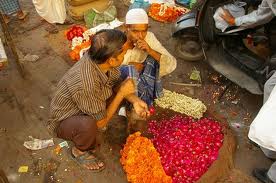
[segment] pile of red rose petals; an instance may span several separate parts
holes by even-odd
[[[83,37],[83,34],[86,29],[85,27],[75,25],[73,26],[68,30],[65,32],[65,33],[67,40],[71,41],[74,39],[72,38],[79,37]]]
[[[211,119],[203,118],[199,120],[195,120],[190,117],[175,116],[169,120],[153,121],[149,122],[149,131],[153,136],[152,142],[159,153],[161,157],[161,162],[166,173],[168,175],[172,177],[174,183],[192,183],[197,181],[208,169],[211,165],[218,157],[219,150],[223,143],[223,139],[224,137],[221,124]]]

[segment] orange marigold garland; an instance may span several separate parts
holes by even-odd
[[[75,46],[73,50],[69,53],[70,57],[73,61],[78,61],[80,58],[80,54],[81,50],[86,49],[88,49],[91,45],[91,40],[84,42],[79,45]]]
[[[158,21],[163,22],[171,22],[175,21],[178,17],[190,11],[189,9],[181,7],[169,6],[164,4],[154,3],[150,5],[149,12],[149,16]]]
[[[159,153],[158,153],[153,144],[148,138],[142,137],[140,132],[136,132],[128,137],[126,143],[124,147],[121,151],[121,157],[120,161],[124,169],[127,174],[127,178],[129,182],[134,183],[171,183],[173,179],[169,176],[167,176],[161,164],[160,157]]]

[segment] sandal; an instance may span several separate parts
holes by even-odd
[[[74,21],[70,20],[71,19],[66,18],[63,24],[57,23],[59,25],[70,25],[74,24]]]
[[[104,165],[101,167],[100,168],[99,163],[103,162],[96,157],[91,151],[87,151],[87,152],[81,155],[76,157],[72,152],[72,150],[70,150],[71,152],[71,156],[72,160],[73,160],[81,166],[91,171],[96,173],[100,172],[105,169],[105,165]],[[89,165],[93,164],[98,166],[98,169],[90,169],[85,166],[85,165]],[[90,157],[92,156],[94,157],[90,159],[86,159]]]
[[[26,18],[26,16],[30,13],[26,11],[22,11],[23,14],[19,16],[17,14],[17,18],[20,20],[22,20]]]
[[[56,25],[51,24],[51,25],[45,28],[45,30],[51,34],[57,34],[59,31],[56,26]]]

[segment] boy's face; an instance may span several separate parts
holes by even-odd
[[[127,51],[128,50],[123,48],[126,46],[126,42],[121,49],[120,47],[120,50],[109,60],[112,62],[108,63],[114,68],[121,66],[122,63],[124,59],[124,55],[125,55]]]
[[[130,25],[127,25],[127,29],[126,31],[128,39],[133,43],[135,43],[139,40],[144,40],[146,36],[148,28],[148,24],[134,24]]]

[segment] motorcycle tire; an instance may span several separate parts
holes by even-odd
[[[186,36],[181,36],[177,38],[177,41],[175,47],[176,52],[177,56],[185,61],[199,61],[204,59],[204,54],[199,39],[194,36],[196,35],[184,35]]]

